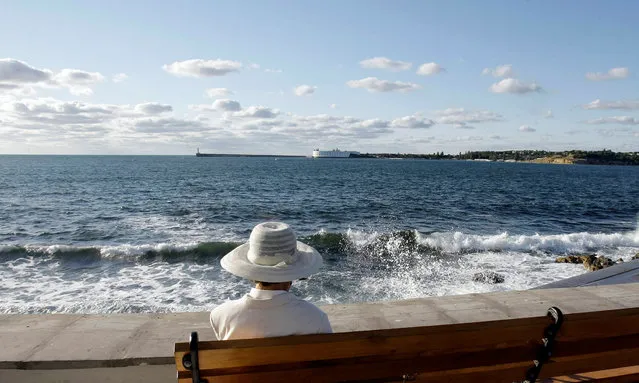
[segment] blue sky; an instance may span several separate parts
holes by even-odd
[[[588,149],[639,150],[639,55],[637,51],[639,3],[627,1],[289,1],[255,1],[133,1],[42,1],[0,2],[0,153],[155,154],[192,154],[197,147],[210,152],[309,154],[314,147],[379,152],[383,151],[424,153],[514,149]]]

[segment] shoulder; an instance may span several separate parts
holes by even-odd
[[[301,298],[297,297],[295,297],[295,302],[300,308],[304,308],[310,312],[314,312],[320,314],[324,314],[324,312],[318,307],[314,304]]]
[[[322,319],[327,318],[327,315],[318,307],[312,303],[301,298],[295,296],[294,301],[297,308],[304,311],[310,316],[317,317],[315,318]]]
[[[228,301],[221,304],[216,307],[211,311],[210,316],[212,321],[217,318],[224,317],[236,312],[242,308],[245,304],[245,299],[244,297],[237,300]]]

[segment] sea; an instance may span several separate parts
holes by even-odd
[[[251,284],[220,269],[220,257],[247,240],[254,225],[266,221],[282,221],[291,225],[299,239],[315,247],[324,257],[324,268],[307,280],[295,282],[293,292],[317,304],[355,303],[510,290],[523,290],[587,272],[582,265],[555,263],[556,257],[573,254],[595,254],[628,261],[639,251],[639,167],[428,160],[276,158],[224,158],[185,156],[26,156],[0,155],[0,313],[121,313],[207,311],[226,300],[238,298],[247,292]],[[477,273],[496,272],[504,277],[503,283],[490,283],[474,278]]]

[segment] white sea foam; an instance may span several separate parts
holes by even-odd
[[[186,251],[194,248],[199,244],[196,242],[188,242],[186,243],[169,243],[149,244],[133,245],[129,244],[110,246],[104,246],[100,247],[101,254],[105,257],[133,257],[152,251],[158,252],[165,251],[173,251],[177,252],[182,251]]]
[[[196,242],[184,242],[182,243],[176,242],[174,243],[140,244],[138,245],[131,244],[111,245],[85,246],[61,245],[28,245],[21,247],[14,245],[0,246],[0,254],[5,254],[22,249],[32,253],[38,253],[50,255],[62,253],[76,253],[81,250],[92,249],[96,249],[103,258],[116,258],[120,257],[127,258],[134,258],[149,252],[175,252],[177,253],[192,250],[197,247],[200,243]],[[222,241],[226,243],[232,241]]]
[[[595,251],[605,249],[624,247],[631,248],[639,248],[639,232],[635,231],[624,233],[589,233],[585,232],[579,233],[544,235],[537,234],[531,235],[512,235],[506,232],[495,235],[474,235],[457,232],[434,233],[427,236],[420,235],[418,239],[422,244],[449,252],[457,252],[478,250],[487,251],[521,251],[525,252],[536,251],[559,253],[571,253]]]
[[[625,233],[589,233],[585,232],[577,233],[546,235],[513,235],[506,232],[493,235],[478,235],[459,232],[443,232],[426,235],[416,232],[417,240],[420,244],[449,253],[459,253],[479,251],[494,251],[539,252],[558,254],[590,252],[613,255],[617,254],[621,257],[630,255],[639,250],[639,230]],[[158,252],[166,251],[181,252],[194,249],[201,242],[195,241],[181,241],[176,239],[169,242],[150,244],[125,244],[92,246],[100,251],[103,257],[134,257],[151,251]],[[349,229],[346,233],[349,240],[356,248],[361,248],[375,241],[379,236],[387,233],[374,231],[370,232]],[[28,245],[23,247],[29,251],[48,254],[72,252],[88,248],[88,246],[54,245]],[[235,235],[225,235],[208,241],[225,242],[244,242]],[[401,238],[390,238],[385,244],[386,248],[392,251],[394,247],[401,245]],[[0,254],[10,252],[19,248],[14,245],[0,246]],[[319,235],[326,231],[318,231]]]
[[[48,313],[52,312],[67,313],[152,312],[198,311],[209,310],[226,298],[222,295],[233,296],[228,290],[242,292],[246,291],[246,282],[221,274],[217,264],[203,265],[160,262],[123,267],[110,267],[105,265],[100,269],[78,273],[71,277],[64,274],[67,268],[62,261],[51,262],[24,258],[5,263],[0,270],[0,283],[1,295],[0,312],[7,313]]]
[[[294,287],[297,294],[320,304],[392,300],[493,291],[526,289],[586,272],[582,265],[558,264],[554,262],[555,255],[587,251],[612,257],[627,259],[639,250],[639,233],[580,233],[549,235],[513,235],[506,233],[494,235],[477,235],[454,232],[417,235],[418,243],[438,250],[431,253],[420,253],[404,247],[399,239],[384,242],[385,258],[358,253],[345,255],[336,262],[327,262],[322,271],[306,281],[297,282]],[[148,251],[188,251],[198,243],[177,241],[157,244],[97,246],[103,259],[87,265],[82,258],[34,256],[28,254],[0,259],[0,313],[51,313],[165,312],[209,310],[227,299],[236,299],[248,290],[249,283],[222,271],[216,258],[202,264],[187,260],[146,260],[140,263],[136,257]],[[362,250],[384,233],[349,230],[347,236],[356,248]],[[491,270],[505,276],[503,284],[487,284],[473,281],[473,274]],[[29,250],[48,254],[77,251],[78,247],[57,245],[53,246],[27,246]],[[6,246],[0,249],[0,255],[18,249]]]

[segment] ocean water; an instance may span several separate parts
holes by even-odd
[[[318,248],[326,262],[321,272],[294,285],[295,293],[319,304],[377,301],[529,288],[586,272],[581,265],[553,263],[558,255],[592,253],[628,260],[639,251],[639,167],[581,166],[454,161],[278,158],[197,158],[193,156],[0,156],[0,313],[90,313],[204,311],[226,300],[243,295],[251,285],[221,270],[218,260],[236,245],[247,240],[253,225],[270,219],[290,223],[300,239]],[[503,284],[473,282],[474,273],[493,270],[506,276]]]

